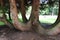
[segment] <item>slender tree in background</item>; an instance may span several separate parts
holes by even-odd
[[[24,0],[20,0],[20,9],[22,16],[23,22],[27,23],[25,22],[27,22],[26,13],[26,9],[24,4]]]

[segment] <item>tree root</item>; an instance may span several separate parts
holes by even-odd
[[[56,26],[50,29],[45,29],[40,25],[38,26],[37,31],[39,34],[48,35],[56,35],[60,33],[60,21]]]
[[[30,31],[31,29],[31,22],[29,20],[29,22],[25,24],[18,22],[13,23],[14,27],[19,30],[24,31]]]

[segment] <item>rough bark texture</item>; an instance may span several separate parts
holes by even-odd
[[[30,20],[32,20],[32,21],[33,31],[34,29],[37,33],[44,34],[45,33],[45,29],[39,24],[39,2],[41,1],[37,0],[33,0],[32,5],[32,12],[31,13]]]
[[[16,5],[15,0],[9,0],[10,2],[10,10],[13,23],[14,27],[19,30],[24,31],[30,30],[31,25],[30,24],[30,20],[28,23],[24,24],[20,23],[18,19],[18,14]]]
[[[29,19],[31,20],[32,25],[32,29],[36,31],[36,30],[38,26],[37,23],[38,25],[39,17],[39,13],[38,15],[39,11],[39,0],[33,0],[32,5],[32,9],[31,14]]]

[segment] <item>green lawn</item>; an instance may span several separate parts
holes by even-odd
[[[52,24],[56,21],[57,17],[58,16],[50,16],[46,15],[48,16],[40,16],[40,19],[39,19],[41,23],[51,23]]]
[[[51,24],[55,22],[56,18],[51,18],[53,19],[47,18],[45,19],[43,18],[39,20],[41,21],[39,22],[44,23],[51,23]]]

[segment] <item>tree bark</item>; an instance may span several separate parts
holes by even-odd
[[[29,19],[30,21],[31,19],[32,29],[36,31],[37,27],[38,27],[39,15],[39,0],[33,0],[32,3],[32,9],[31,14]]]
[[[23,21],[25,23],[28,21],[26,17],[26,9],[24,4],[24,0],[18,0],[19,2],[20,9]]]
[[[30,20],[28,23],[24,24],[19,22],[18,18],[18,14],[16,4],[15,0],[9,0],[10,4],[10,9],[12,21],[15,28],[22,31],[26,31],[30,30],[31,25],[30,24]]]
[[[32,19],[32,27],[33,25],[32,29],[36,32],[40,34],[44,34],[46,31],[39,23],[39,8],[40,0],[33,0],[32,5],[32,10],[30,18],[31,21]]]
[[[39,23],[39,9],[38,11],[39,7],[39,0],[33,0],[32,5],[32,10],[29,22],[28,22],[25,24],[19,22],[18,18],[18,14],[16,5],[15,0],[9,0],[10,4],[10,10],[11,14],[10,12],[11,16],[13,25],[16,29],[23,31],[27,31],[31,30],[31,28],[37,32],[38,34],[51,35],[58,35],[56,34],[60,33],[60,22],[57,24],[55,25],[57,26],[52,27],[54,28],[48,29],[44,29]],[[4,12],[3,17],[0,17],[0,21],[3,21],[6,25],[10,26],[8,25],[12,26],[10,24],[6,19],[5,13]],[[60,21],[60,16],[58,16],[57,20],[59,20]],[[60,6],[58,7],[60,8]],[[60,9],[58,10],[60,11]],[[0,0],[0,1],[1,1],[2,0]],[[2,5],[2,7],[3,7],[3,6]],[[23,11],[22,10],[22,12],[23,12]],[[59,15],[60,15],[60,14],[59,13]]]

